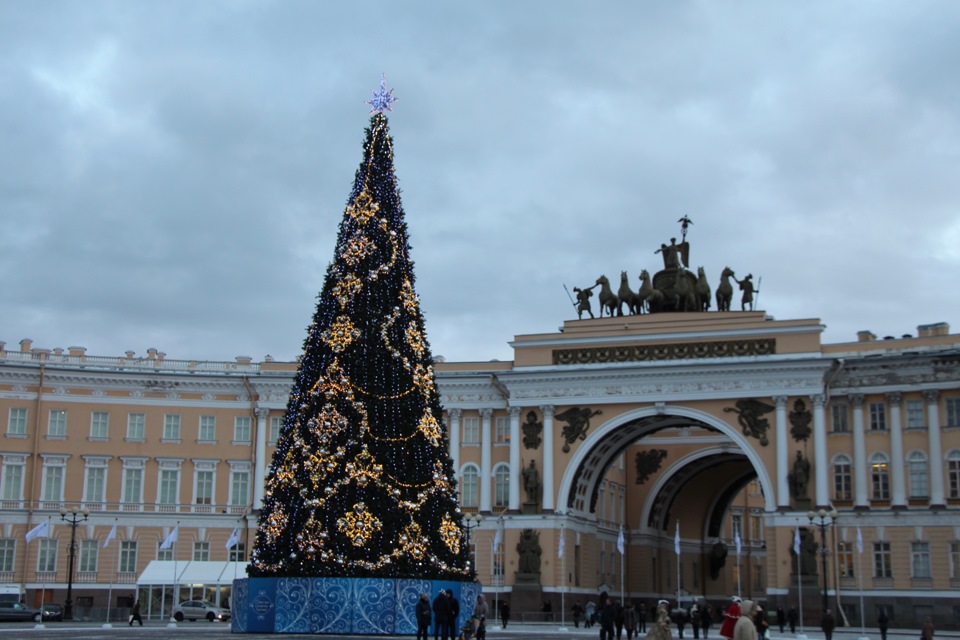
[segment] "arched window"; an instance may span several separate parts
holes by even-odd
[[[890,500],[889,474],[889,462],[887,456],[882,453],[875,453],[870,460],[870,465],[872,481],[873,497],[874,500]]]
[[[462,507],[478,507],[479,503],[479,470],[477,465],[469,464],[464,466],[461,476],[461,482],[460,484],[461,494],[460,498]]]
[[[928,470],[927,456],[922,451],[913,451],[907,456],[910,488],[910,497],[915,498],[925,498],[929,496]]]
[[[949,498],[960,498],[960,450],[951,450],[947,456],[947,466],[949,493]]]
[[[839,500],[852,500],[852,488],[851,465],[850,459],[847,455],[840,454],[835,457],[833,462],[834,480],[834,499]]]
[[[509,503],[509,490],[510,482],[509,465],[500,463],[493,469],[494,485],[494,506],[499,507],[507,507]]]

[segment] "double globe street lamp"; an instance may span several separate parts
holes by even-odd
[[[479,527],[484,518],[481,514],[467,513],[464,517],[464,524],[466,535],[465,534],[468,557],[469,559],[470,551],[470,531],[475,528]],[[475,566],[475,559],[471,562],[471,566]]]
[[[820,531],[821,543],[821,547],[820,551],[821,555],[823,580],[822,607],[824,613],[828,608],[828,581],[826,565],[827,546],[826,545],[826,529],[835,524],[838,513],[836,509],[831,507],[829,511],[822,508],[815,512],[810,510],[807,515],[812,526],[818,527]]]
[[[71,536],[69,548],[68,576],[67,577],[67,594],[64,607],[64,620],[73,620],[72,601],[72,588],[75,557],[77,548],[76,539],[76,529],[79,523],[87,521],[90,511],[86,508],[81,511],[76,505],[69,510],[65,508],[60,509],[61,520],[65,522],[71,526]]]

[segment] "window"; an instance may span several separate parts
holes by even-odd
[[[947,419],[946,424],[947,427],[960,427],[960,397],[952,397],[945,400],[946,414]]]
[[[91,416],[91,423],[90,436],[91,440],[104,440],[108,439],[109,433],[109,413],[105,412],[93,412]]]
[[[229,504],[235,506],[240,506],[248,504],[249,500],[250,473],[248,467],[231,468],[231,478]]]
[[[848,409],[848,405],[845,403],[835,403],[831,405],[833,433],[844,433],[849,432]]]
[[[198,442],[216,442],[216,420],[215,416],[204,415],[206,416],[200,416],[200,419],[198,437]]]
[[[270,424],[268,442],[271,444],[275,444],[278,440],[281,426],[282,418],[278,416],[272,416],[270,419]]]
[[[105,499],[106,475],[106,460],[97,458],[95,459],[88,459],[85,471],[84,490],[84,502],[89,503],[102,503]]]
[[[891,555],[889,542],[873,542],[874,569],[874,578],[892,578]]]
[[[509,466],[504,464],[496,466],[494,470],[494,506],[501,507],[507,507],[509,504],[509,484],[510,480],[509,471]]]
[[[930,559],[929,542],[923,541],[911,542],[911,562],[912,578],[928,579],[932,578]]]
[[[26,436],[27,414],[27,408],[11,408],[9,411],[7,435],[16,436]]]
[[[162,561],[170,561],[174,560],[174,547],[173,545],[165,549],[159,549],[163,542],[163,540],[158,542],[158,548],[157,555],[156,559]]]
[[[178,504],[179,487],[179,478],[180,472],[179,468],[161,468],[159,474],[158,498],[157,503],[164,505],[174,505]]]
[[[951,450],[947,457],[947,468],[949,491],[949,497],[954,498],[960,498],[960,450]]]
[[[878,453],[873,455],[870,462],[873,493],[873,499],[878,500],[889,500],[890,496],[889,479],[889,466],[887,457],[883,453]]]
[[[137,573],[137,541],[131,540],[125,540],[120,542],[120,555],[118,567],[119,573],[132,574]]]
[[[467,445],[475,445],[480,443],[480,430],[479,417],[473,416],[463,417],[463,433],[462,444]]]
[[[742,542],[742,514],[731,514],[731,538],[735,539],[739,533]]]
[[[907,400],[905,404],[906,410],[906,425],[907,429],[922,429],[926,428],[926,423],[924,413],[924,406],[922,400]]]
[[[54,459],[44,460],[41,496],[41,501],[48,502],[61,502],[63,498],[64,462],[63,457]]]
[[[49,413],[48,428],[47,437],[61,438],[66,436],[67,411],[62,409],[51,409]]]
[[[141,413],[128,413],[127,432],[126,439],[132,441],[143,441],[145,438],[145,414]]]
[[[918,498],[922,497],[924,498],[929,496],[928,480],[928,471],[927,456],[922,452],[918,451],[914,451],[909,454],[908,459],[909,482],[910,488],[910,497]]]
[[[763,565],[758,563],[759,564],[754,565],[753,588],[758,590],[762,590],[763,588],[764,568]]]
[[[234,426],[234,441],[240,443],[249,443],[251,440],[251,418],[248,416],[240,416],[235,417]]]
[[[461,491],[461,504],[465,507],[477,507],[479,503],[478,495],[479,483],[479,471],[476,466],[471,464],[465,467],[462,474]]]
[[[205,562],[210,560],[210,543],[206,541],[195,541],[193,548],[193,561]]]
[[[234,547],[229,550],[228,560],[232,562],[242,562],[246,561],[245,552],[245,544],[243,541],[239,541]]]
[[[838,552],[837,557],[839,574],[841,578],[855,578],[853,544],[849,542],[838,542]]]
[[[6,501],[22,501],[23,480],[23,472],[25,461],[25,457],[20,455],[14,456],[4,456],[3,462],[2,491],[2,499]]]
[[[838,455],[834,460],[834,498],[837,500],[852,500],[852,484],[851,463],[849,458],[845,455]]]
[[[12,538],[4,538],[0,540],[0,572],[11,573],[14,571],[14,563],[16,555],[16,540]]]
[[[57,564],[57,540],[50,538],[39,538],[39,544],[37,560],[37,572],[55,572]]]
[[[886,406],[882,403],[871,403],[869,407],[870,431],[886,431]]]
[[[750,525],[750,541],[763,541],[763,520],[761,515],[755,514],[751,514],[749,519]]]
[[[143,476],[143,461],[124,461],[123,478],[121,497],[121,502],[128,504],[138,504],[142,503]]]
[[[179,442],[180,438],[180,415],[168,414],[164,418],[163,441],[174,442]]]
[[[93,573],[97,572],[98,566],[99,541],[95,539],[87,539],[81,541],[79,547],[79,556],[78,571],[82,573]]]
[[[952,541],[949,545],[949,554],[950,576],[952,579],[960,578],[960,541]]]
[[[495,435],[494,442],[500,444],[509,443],[510,439],[509,417],[495,417]]]
[[[214,472],[210,470],[197,470],[195,478],[195,489],[196,495],[195,504],[212,505],[213,501]]]

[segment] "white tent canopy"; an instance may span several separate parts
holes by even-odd
[[[155,560],[150,562],[138,578],[137,586],[164,585],[202,585],[218,586],[231,585],[234,578],[246,577],[247,562],[199,561],[161,561]]]

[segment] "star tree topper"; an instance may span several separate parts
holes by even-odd
[[[385,110],[392,111],[391,103],[398,99],[392,96],[394,89],[386,90],[385,81],[385,74],[382,74],[379,91],[373,92],[373,98],[365,102],[373,107],[369,113],[381,113]]]

